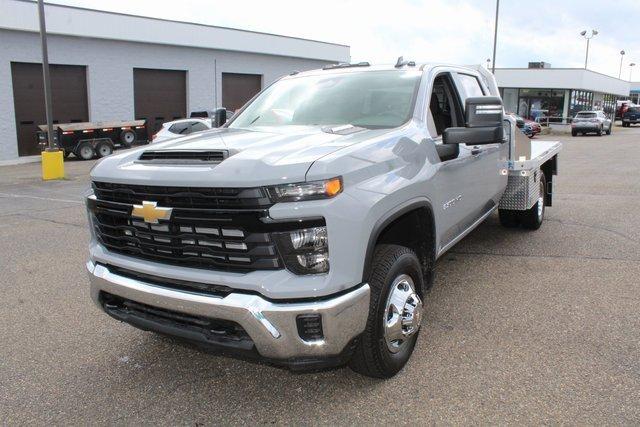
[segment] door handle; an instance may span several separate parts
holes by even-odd
[[[475,156],[480,154],[482,150],[481,149],[480,147],[476,146],[475,145],[471,151],[471,154]]]

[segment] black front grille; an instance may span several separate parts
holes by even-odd
[[[92,186],[95,194],[99,200],[131,204],[139,204],[143,201],[156,201],[158,205],[176,208],[238,209],[264,209],[269,207],[273,204],[268,197],[265,190],[261,188],[220,188],[198,187],[177,187],[155,186],[120,184],[101,182],[93,182]]]
[[[226,157],[228,152],[220,150],[211,151],[195,150],[187,150],[183,151],[177,150],[160,150],[156,151],[152,150],[147,150],[142,153],[139,158],[139,161],[147,162],[168,163],[221,163]]]
[[[93,184],[97,200],[89,199],[89,207],[92,213],[92,222],[97,240],[110,251],[163,263],[188,267],[242,272],[249,271],[281,268],[281,262],[267,225],[262,221],[267,215],[267,199],[262,197],[262,189],[245,189],[185,188],[97,183]],[[143,201],[156,201],[158,207],[173,207],[170,220],[152,224],[131,215],[133,205],[138,205]],[[241,209],[219,209],[220,205],[231,206],[252,206]]]

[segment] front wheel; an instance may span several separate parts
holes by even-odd
[[[422,318],[423,304],[419,295],[423,287],[423,276],[419,260],[412,250],[403,246],[383,244],[376,246],[373,258],[373,270],[369,282],[371,293],[368,318],[366,327],[360,338],[358,345],[350,362],[351,369],[366,376],[378,378],[391,378],[403,368],[409,359],[415,346]]]

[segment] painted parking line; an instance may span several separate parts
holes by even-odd
[[[69,203],[80,204],[84,204],[84,201],[67,199],[50,198],[44,197],[17,194],[7,193],[0,193],[0,197],[15,198],[22,198],[40,200],[58,202]]]

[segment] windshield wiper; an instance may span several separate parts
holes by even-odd
[[[249,124],[250,125],[254,124],[259,118],[260,120],[261,115],[259,115],[253,119]]]

